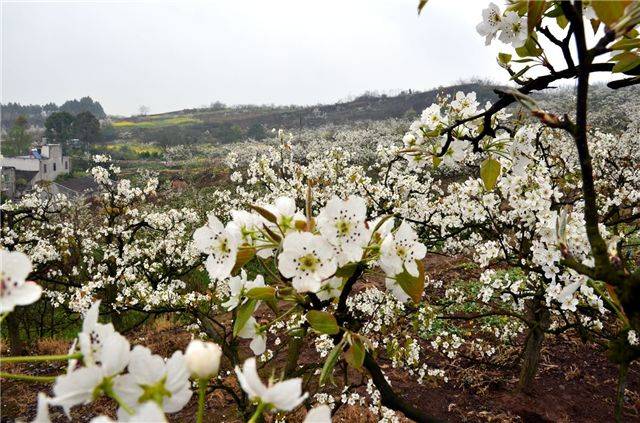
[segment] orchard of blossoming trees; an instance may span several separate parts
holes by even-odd
[[[51,383],[38,397],[36,422],[47,422],[59,406],[70,418],[77,406],[113,403],[119,421],[165,421],[197,397],[196,421],[225,419],[208,403],[214,391],[230,398],[238,412],[230,418],[258,422],[270,415],[312,422],[327,422],[343,405],[364,404],[380,421],[437,421],[429,402],[412,401],[386,377],[390,367],[418,385],[433,386],[449,381],[445,363],[463,358],[490,359],[509,347],[518,349],[519,380],[512,388],[533,396],[545,344],[566,333],[605,355],[618,368],[617,391],[609,413],[612,420],[623,421],[629,370],[640,356],[640,271],[638,264],[640,204],[640,119],[633,120],[623,133],[607,134],[589,124],[589,80],[593,73],[611,74],[610,90],[640,83],[640,3],[627,1],[514,1],[503,7],[489,3],[476,30],[488,43],[501,42],[506,52],[496,58],[517,87],[496,91],[496,102],[481,105],[473,92],[441,98],[401,133],[397,122],[341,134],[334,145],[295,142],[285,131],[277,131],[275,146],[249,155],[245,148],[230,152],[226,159],[232,184],[210,196],[206,216],[197,208],[170,208],[156,199],[157,179],[146,174],[142,186],[120,176],[120,169],[106,156],[96,156],[90,173],[102,189],[90,202],[34,193],[2,205],[2,267],[1,314],[12,355],[1,358],[3,383]],[[194,336],[188,347],[165,358],[152,353],[143,340],[131,340],[122,334],[162,314],[176,320]],[[426,278],[425,256],[429,253],[469,258],[480,274],[475,282]],[[530,95],[565,80],[577,80],[574,112],[556,115],[541,109]],[[24,355],[23,332],[53,335],[71,327],[80,327],[64,355]],[[22,362],[67,362],[66,368],[48,376],[9,371]],[[552,64],[549,50],[558,49],[563,60]],[[112,422],[112,417],[96,416],[94,422]],[[257,372],[271,369],[267,383]],[[376,144],[361,145],[366,136]]]

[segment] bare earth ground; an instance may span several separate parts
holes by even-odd
[[[529,395],[515,392],[519,367],[516,354],[501,366],[469,359],[456,359],[447,369],[449,381],[435,386],[419,385],[410,377],[390,367],[390,363],[382,361],[381,365],[395,389],[416,406],[445,421],[464,422],[613,422],[613,402],[616,386],[617,368],[608,361],[605,354],[571,336],[563,336],[546,339],[540,368],[533,393]],[[49,392],[50,385],[2,380],[1,422],[12,422],[17,418],[32,419],[36,412],[36,396],[39,391]],[[144,342],[155,353],[168,356],[177,349],[184,350],[191,336],[179,327],[163,324],[129,336],[133,344]],[[241,422],[230,396],[217,391],[207,396],[206,422]],[[634,363],[629,372],[624,421],[640,423],[640,363]],[[460,278],[473,271],[462,270],[457,261],[439,256],[429,256],[427,262],[429,275],[439,279]],[[98,414],[114,415],[115,411],[111,401],[102,399],[90,406],[76,407],[73,412],[73,421],[84,422]],[[358,406],[341,406],[333,418],[335,422],[374,422],[378,420],[366,408]],[[42,375],[59,374],[64,371],[64,363],[55,366],[40,364],[26,364],[4,367],[2,371]],[[195,422],[196,400],[195,395],[182,411],[170,416],[172,422]],[[33,354],[65,353],[68,345],[59,341],[44,341],[39,344]],[[312,346],[308,347],[301,356],[301,363],[321,361]],[[51,416],[54,422],[68,422],[60,409],[52,409]],[[237,388],[235,377],[226,376],[224,384]],[[350,380],[357,380],[357,373],[349,371]],[[278,358],[275,364],[281,368],[283,359]],[[296,420],[301,421],[304,414],[301,410]]]

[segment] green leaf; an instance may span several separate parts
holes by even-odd
[[[321,333],[332,335],[339,333],[339,328],[336,320],[334,316],[327,312],[312,310],[307,313],[306,318],[312,328]]]
[[[528,11],[527,15],[528,30],[530,34],[541,21],[544,12],[546,8],[546,1],[542,0],[528,0]]]
[[[501,166],[499,161],[491,157],[487,157],[482,163],[480,167],[480,175],[486,190],[491,191],[495,186],[500,175],[501,171]]]
[[[630,52],[626,52],[615,56],[612,60],[617,62],[614,66],[612,70],[613,73],[617,73],[626,72],[640,65],[640,56]]]
[[[233,336],[235,337],[242,330],[253,313],[255,311],[256,301],[255,299],[249,299],[247,302],[238,307],[236,317],[233,328]]]
[[[569,23],[567,18],[563,15],[560,15],[556,17],[556,21],[559,27],[563,29],[565,29],[568,24]]]
[[[348,364],[353,367],[357,369],[361,368],[363,364],[365,356],[365,347],[359,336],[355,335],[350,337],[350,346],[348,350],[344,353],[344,357]]]
[[[590,2],[590,3],[599,19],[608,26],[612,26],[616,22],[623,16],[625,9],[630,2],[630,0],[595,0]]]
[[[326,360],[321,371],[319,379],[319,386],[323,386],[328,379],[332,378],[333,370],[336,364],[341,352],[343,348],[344,339],[334,347],[328,355]]]
[[[276,292],[274,288],[269,286],[263,287],[256,287],[249,290],[245,295],[249,298],[259,300],[267,300],[274,299]]]
[[[336,277],[347,278],[351,277],[354,273],[359,264],[360,263],[356,262],[354,263],[348,263],[345,265],[337,269],[335,275]]]
[[[237,274],[243,266],[249,262],[255,255],[255,248],[242,248],[239,249],[236,257],[236,261],[233,268],[231,272],[233,274]]]
[[[636,38],[632,39],[624,38],[618,41],[612,45],[611,45],[610,49],[613,50],[631,50],[635,48],[640,47],[640,39]]]
[[[419,272],[419,275],[416,277],[412,275],[404,268],[403,272],[395,276],[396,281],[410,298],[411,297],[414,302],[418,303],[422,296],[424,289],[425,277],[424,266],[422,262],[418,260],[416,260]]]
[[[532,33],[526,41],[523,46],[519,47],[515,49],[516,53],[521,57],[539,57],[542,53],[542,49],[540,49],[536,43],[536,34]]]
[[[512,75],[510,79],[513,80],[517,79],[521,76],[525,74],[531,67],[532,66],[527,65],[519,71],[513,75]]]
[[[507,53],[499,53],[498,56],[498,62],[503,64],[507,64],[511,61],[512,57],[512,55]]]

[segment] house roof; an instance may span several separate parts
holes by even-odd
[[[81,177],[69,179],[61,181],[55,183],[62,186],[70,190],[80,193],[88,191],[93,192],[98,190],[99,186],[92,177],[88,176]]]

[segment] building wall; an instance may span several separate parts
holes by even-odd
[[[2,157],[1,161],[0,163],[2,167],[13,167],[17,170],[34,171],[39,171],[40,169],[39,160],[33,158],[27,157]]]
[[[16,170],[38,171],[39,173],[34,178],[32,182],[45,181],[54,181],[59,175],[69,173],[70,169],[69,156],[62,156],[62,147],[58,144],[53,144],[49,145],[42,145],[41,150],[42,160],[31,157],[2,157],[1,163],[2,167],[15,167]]]
[[[41,146],[41,155],[48,158],[40,160],[40,171],[39,180],[43,180],[50,181],[55,180],[58,175],[69,173],[69,158],[62,155],[62,147],[58,144],[51,144]]]
[[[15,194],[15,168],[11,167],[4,167],[1,169],[0,180],[0,187],[1,195],[6,198],[13,198]]]

